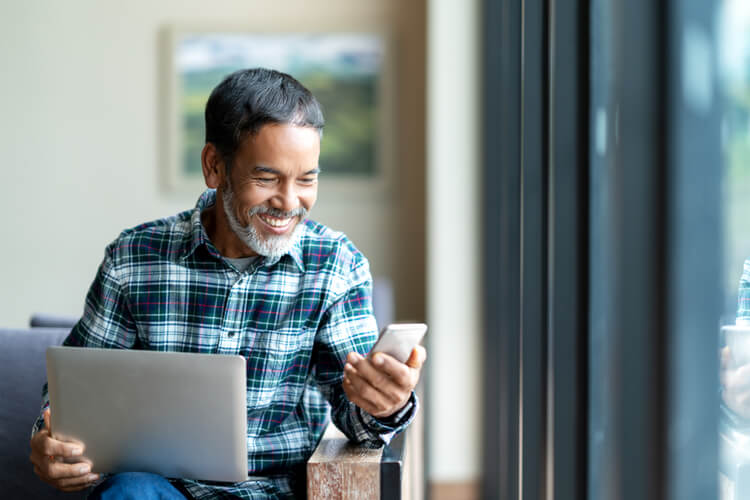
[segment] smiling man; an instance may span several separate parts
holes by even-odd
[[[289,75],[261,69],[234,72],[213,90],[206,107],[206,144],[202,152],[203,174],[208,187],[193,210],[125,230],[109,247],[86,299],[84,314],[63,344],[71,346],[142,349],[243,355],[247,359],[248,445],[248,473],[253,480],[229,486],[139,473],[118,474],[103,481],[84,462],[72,463],[82,450],[74,444],[57,441],[48,434],[50,412],[45,385],[43,412],[33,429],[31,459],[39,478],[62,490],[73,491],[97,485],[89,498],[285,498],[304,494],[304,467],[328,421],[329,410],[334,423],[353,441],[383,444],[407,426],[418,410],[414,391],[426,353],[422,347],[415,348],[406,364],[380,353],[371,361],[363,357],[378,338],[371,303],[371,277],[367,260],[344,235],[306,218],[317,199],[320,141],[324,122],[320,106],[307,89]]]

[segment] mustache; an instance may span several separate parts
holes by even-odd
[[[272,207],[256,206],[248,211],[248,215],[251,217],[258,214],[266,214],[278,218],[305,217],[309,212],[303,207],[298,207],[290,211],[283,211]]]

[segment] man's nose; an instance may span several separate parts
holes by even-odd
[[[284,183],[279,186],[278,191],[271,200],[271,205],[275,208],[282,211],[287,212],[294,210],[299,206],[299,199],[296,187],[293,183]]]

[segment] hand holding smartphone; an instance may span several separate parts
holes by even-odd
[[[427,325],[420,323],[401,323],[389,325],[382,330],[378,339],[372,349],[368,353],[367,358],[371,359],[375,352],[382,352],[390,355],[402,363],[406,363],[412,351],[421,341],[427,331]]]

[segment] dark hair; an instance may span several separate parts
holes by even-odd
[[[311,92],[292,76],[274,70],[255,68],[236,71],[227,76],[212,92],[206,105],[205,113],[206,141],[214,144],[224,159],[227,169],[230,168],[234,154],[245,137],[255,134],[266,124],[288,124],[315,128],[322,135],[324,120],[320,105]]]

